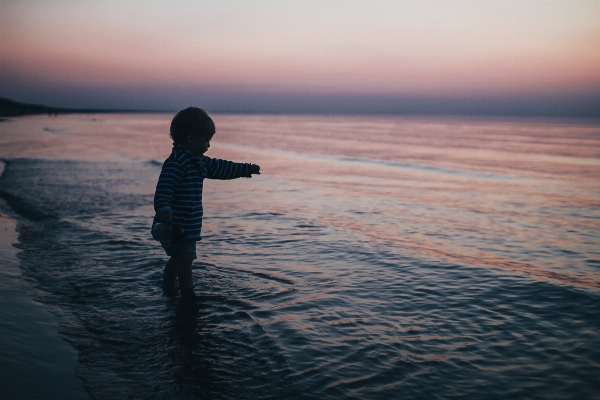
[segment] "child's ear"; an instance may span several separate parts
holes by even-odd
[[[188,133],[186,137],[187,142],[190,144],[192,144],[194,140],[194,133]]]

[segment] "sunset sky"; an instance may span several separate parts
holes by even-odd
[[[194,103],[213,111],[261,112],[297,112],[430,113],[600,116],[600,1],[164,1],[58,1],[0,0],[0,97],[55,106],[161,109],[177,109]]]

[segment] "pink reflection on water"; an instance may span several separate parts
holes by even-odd
[[[232,207],[244,206],[259,212],[301,216],[320,225],[343,231],[375,246],[398,249],[428,259],[514,272],[542,280],[552,280],[575,286],[600,289],[600,124],[594,122],[516,119],[318,116],[214,115],[217,132],[208,156],[260,163],[264,176],[253,178],[254,189],[235,190],[236,185],[206,184],[215,191],[206,201],[233,201]],[[151,115],[39,116],[22,118],[0,124],[0,155],[5,158],[30,157],[101,159],[124,157],[163,161],[170,152],[169,124],[172,114]],[[260,225],[248,228],[260,231]]]

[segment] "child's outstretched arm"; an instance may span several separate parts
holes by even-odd
[[[260,174],[260,168],[258,165],[246,163],[238,163],[230,161],[212,158],[204,156],[204,160],[207,170],[207,178],[214,179],[222,179],[220,180],[234,179],[242,177],[246,177],[250,178],[253,174]]]

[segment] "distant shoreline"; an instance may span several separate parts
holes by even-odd
[[[5,98],[0,98],[0,122],[6,118],[3,117],[13,117],[31,115],[37,115],[46,114],[50,115],[67,114],[96,114],[119,113],[150,113],[169,112],[169,110],[143,110],[121,109],[100,109],[78,108],[71,108],[53,107],[42,105],[24,103]]]
[[[491,118],[506,119],[553,119],[559,121],[600,121],[600,115],[576,115],[562,114],[526,113],[520,114],[508,113],[504,114],[492,112],[488,113],[483,112],[477,113],[442,111],[434,108],[428,112],[406,111],[391,112],[339,111],[329,111],[325,110],[317,111],[288,111],[240,109],[217,109],[209,109],[209,113],[214,114],[261,115],[304,115],[327,116],[396,116],[438,118],[480,118],[487,119]],[[41,115],[56,116],[60,114],[159,114],[167,113],[174,114],[179,110],[171,109],[122,109],[54,107],[43,105],[25,103],[6,98],[0,97],[0,123],[9,121],[11,117],[34,115]]]

